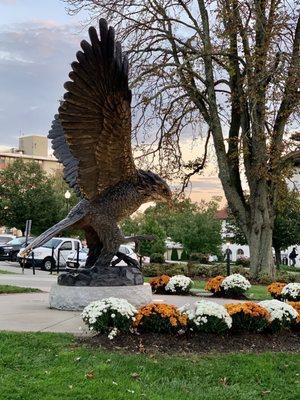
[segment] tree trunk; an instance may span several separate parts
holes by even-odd
[[[266,207],[259,206],[258,201],[256,203],[255,210],[252,210],[252,222],[249,240],[250,256],[250,270],[251,274],[254,278],[258,278],[262,274],[266,274],[274,278],[275,274],[274,261],[272,251],[273,222],[272,211]]]
[[[275,258],[276,266],[279,267],[281,263],[281,252],[280,248],[276,248],[275,246]]]

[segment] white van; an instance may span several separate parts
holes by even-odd
[[[31,252],[28,255],[25,259],[25,267],[31,267],[33,258],[35,263],[35,267],[43,269],[49,271],[53,268],[57,267],[57,262],[59,262],[59,267],[66,267],[66,261],[71,253],[77,250],[78,246],[80,250],[82,246],[80,240],[71,238],[59,237],[54,237],[43,245],[43,246],[36,248]],[[22,264],[23,260],[20,256],[20,253],[18,253],[18,260],[21,266]]]

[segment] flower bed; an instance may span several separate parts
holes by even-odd
[[[298,332],[300,331],[300,301],[296,302],[288,302],[288,304],[292,306],[298,313],[298,315],[295,321],[293,321],[291,326],[292,330],[294,330]]]
[[[211,292],[216,296],[220,297],[237,298],[241,298],[245,297],[246,291],[251,288],[251,284],[246,278],[239,274],[233,274],[226,277],[218,276],[207,281],[205,289]]]
[[[268,326],[270,317],[270,313],[263,307],[253,302],[244,302],[246,303],[230,304],[225,305],[226,308],[233,321],[232,325],[232,329],[237,331],[261,332]]]
[[[111,339],[120,332],[129,332],[132,326],[137,310],[127,300],[118,298],[111,297],[109,298],[93,302],[84,308],[82,315],[83,321],[88,325],[89,329],[101,333],[109,333],[108,337]]]
[[[268,328],[271,332],[275,332],[287,327],[288,327],[296,321],[298,314],[296,310],[290,305],[281,301],[273,299],[275,300],[268,300],[262,301],[258,304],[260,305],[269,311],[270,315],[269,323]]]
[[[222,333],[226,331],[231,328],[232,324],[232,319],[225,308],[225,307],[219,304],[209,301],[202,300],[195,303],[193,307],[185,306],[180,309],[188,318],[188,329],[195,332],[200,331],[210,333]]]
[[[187,316],[181,313],[178,308],[172,305],[164,304],[149,304],[139,309],[136,315],[134,323],[134,327],[139,331],[144,332],[164,332],[171,333],[177,332],[181,329],[186,327],[187,323]]]
[[[283,288],[281,294],[283,299],[291,301],[300,301],[300,283],[289,283]]]
[[[163,275],[150,279],[149,283],[150,283],[153,293],[160,294],[164,294],[165,292],[166,285],[169,283],[170,279],[171,278],[167,275]]]
[[[286,283],[282,282],[274,282],[267,286],[267,290],[271,295],[274,299],[281,300],[282,300],[282,292],[283,288],[286,286]]]
[[[166,293],[179,294],[188,294],[193,284],[193,281],[189,278],[183,275],[176,275],[172,277],[171,277],[165,288]]]

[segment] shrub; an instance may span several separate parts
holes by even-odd
[[[211,278],[207,281],[205,286],[205,290],[209,291],[215,295],[219,295],[220,296],[222,295],[221,284],[225,278],[225,277],[220,275],[213,278]]]
[[[101,333],[109,333],[108,337],[112,340],[118,332],[129,332],[133,322],[135,314],[137,311],[127,300],[119,298],[110,297],[108,298],[93,302],[84,308],[82,315],[83,321],[88,325],[89,329]]]
[[[151,279],[149,282],[151,286],[151,288],[154,293],[161,294],[165,293],[165,289],[170,279],[171,278],[167,275],[162,275]]]
[[[253,302],[244,302],[246,303],[229,304],[225,305],[228,312],[232,319],[232,329],[236,331],[260,332],[264,330],[268,326],[269,322],[270,315],[268,311],[263,307]]]
[[[180,260],[182,261],[186,261],[190,258],[189,257],[185,249],[182,251],[182,252]]]
[[[166,292],[168,292],[174,294],[188,294],[193,284],[193,282],[190,278],[183,275],[176,275],[172,277],[171,277],[165,288]]]
[[[266,308],[270,314],[270,316],[268,328],[271,332],[275,332],[287,327],[294,323],[298,316],[297,311],[290,305],[281,301],[273,299],[275,300],[266,300],[259,303],[262,307]]]
[[[181,329],[185,328],[187,324],[187,316],[182,314],[177,307],[171,305],[165,304],[148,304],[148,305],[141,307],[138,311],[135,318],[134,325],[139,331],[146,332],[168,333],[172,333],[177,332]]]
[[[281,294],[283,299],[291,301],[300,301],[300,283],[289,283],[282,289],[282,293]]]
[[[162,274],[161,269],[161,264],[149,263],[147,264],[143,264],[142,271],[144,276],[151,277],[155,277]]]
[[[192,308],[186,306],[181,309],[182,312],[187,315],[188,319],[188,328],[192,331],[199,331],[209,333],[222,333],[228,330],[232,325],[232,319],[225,308],[225,307],[219,304],[209,301],[201,300],[203,301],[196,302]]]
[[[178,254],[177,249],[173,248],[171,254],[171,260],[174,261],[178,261]]]
[[[274,299],[281,300],[282,300],[282,290],[286,285],[286,283],[280,282],[274,282],[267,286],[267,290],[271,295]]]
[[[152,253],[154,254],[150,255],[150,262],[153,263],[163,263],[165,262],[164,255],[159,253]]]
[[[200,253],[191,253],[190,256],[190,261],[198,261],[200,263],[205,264],[209,264],[209,255]]]
[[[158,264],[151,263],[149,264],[145,264],[143,267],[143,275],[146,276],[150,277],[154,277],[165,274],[171,276],[172,276],[180,274],[186,274],[187,272],[187,268],[186,264],[178,263],[168,263]]]
[[[242,266],[248,268],[250,267],[250,259],[251,258],[242,256],[240,257],[236,260],[236,265],[238,266]]]
[[[296,301],[298,302],[288,302],[289,306],[290,305],[297,311],[298,315],[296,319],[296,320],[293,321],[291,325],[292,330],[299,332],[300,330],[300,301]]]
[[[249,281],[243,276],[239,274],[233,274],[228,276],[222,281],[221,285],[221,289],[224,293],[225,298],[226,297],[237,298],[244,296],[246,291],[251,288],[251,285]]]

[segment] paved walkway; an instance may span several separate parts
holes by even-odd
[[[51,276],[48,272],[42,271],[37,271],[34,277],[31,270],[25,270],[24,275],[20,273],[21,269],[17,266],[7,265],[1,262],[0,269],[18,273],[14,275],[10,274],[0,274],[0,284],[4,284],[43,289],[43,293],[10,294],[4,295],[0,295],[0,330],[19,331],[46,332],[67,332],[77,334],[83,334],[86,330],[80,316],[80,312],[64,311],[49,309],[48,302],[48,298],[51,285],[56,282],[57,276]],[[205,296],[184,296],[162,295],[153,295],[153,301],[159,303],[164,303],[173,304],[177,306],[182,306],[187,303],[191,304]],[[215,299],[211,297],[211,300],[221,303],[236,302],[233,300]]]

